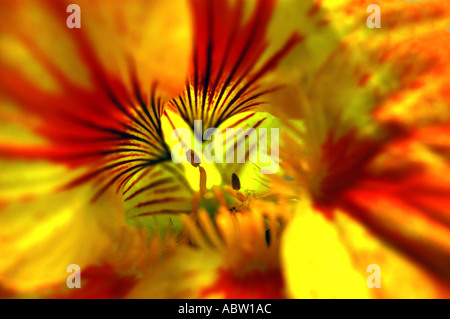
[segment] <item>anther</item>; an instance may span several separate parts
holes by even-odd
[[[186,157],[188,162],[192,164],[194,167],[198,167],[200,164],[200,159],[196,153],[191,149],[186,152]]]
[[[235,173],[232,174],[232,178],[231,185],[232,183],[232,188],[237,191],[240,190],[241,186],[240,181],[238,177]]]

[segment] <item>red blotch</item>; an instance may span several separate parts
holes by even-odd
[[[309,17],[313,17],[315,15],[319,13],[321,6],[321,4],[322,0],[316,0],[316,1],[309,11],[308,10],[307,14]]]
[[[122,276],[115,271],[112,266],[108,265],[103,266],[91,266],[81,270],[81,288],[65,288],[63,292],[50,296],[51,299],[114,299],[123,298],[128,293],[135,283],[135,276]]]
[[[280,269],[274,269],[263,272],[257,271],[257,270],[249,272],[242,276],[235,275],[232,271],[220,269],[218,278],[215,283],[201,292],[200,298],[206,298],[211,295],[219,294],[226,299],[281,299],[285,298],[284,291],[284,281]]]
[[[367,85],[367,84],[370,80],[371,78],[371,74],[364,74],[360,79],[358,85],[359,87],[363,87]]]

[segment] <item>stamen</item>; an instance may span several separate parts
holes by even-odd
[[[204,196],[205,195],[207,191],[206,186],[207,181],[207,177],[205,169],[203,167],[199,166],[200,178],[200,191],[202,196]]]

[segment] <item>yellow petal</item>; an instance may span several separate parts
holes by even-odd
[[[299,211],[297,215],[288,226],[282,240],[282,259],[288,292],[292,298],[366,298],[370,296],[365,280],[353,266],[352,261],[345,247],[340,241],[337,229],[321,214],[305,207]]]
[[[113,192],[107,192],[95,205],[89,202],[90,187],[84,187],[67,192],[30,200],[26,202],[17,202],[4,206],[0,215],[0,222],[2,226],[0,230],[0,253],[2,257],[0,261],[0,281],[2,286],[20,293],[35,291],[47,288],[56,284],[60,285],[64,284],[68,276],[67,267],[72,264],[78,264],[82,269],[88,265],[101,265],[114,250],[124,232],[134,232],[124,223],[124,214],[120,199]]]

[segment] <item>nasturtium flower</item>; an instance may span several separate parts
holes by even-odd
[[[67,298],[438,298],[450,296],[450,217],[449,140],[450,107],[449,52],[450,5],[442,1],[373,1],[381,10],[381,28],[368,28],[367,1],[351,0],[189,0],[77,1],[81,11],[81,28],[66,27],[68,1],[32,0],[18,2],[6,0],[0,4],[0,256],[0,297]],[[236,161],[207,163],[203,158],[212,136],[225,147],[215,149],[215,158],[232,154]],[[81,268],[81,288],[69,288],[66,281],[70,264]],[[172,152],[176,143],[189,144],[189,140],[200,143],[180,155],[189,162],[177,163]],[[231,128],[253,129],[260,134],[256,140],[242,132],[229,139],[224,132]],[[381,272],[381,287],[373,288],[368,270],[372,265]],[[278,170],[272,174],[262,174],[269,158]],[[188,129],[189,137],[171,133],[178,128]],[[245,145],[245,154],[241,160],[235,153]],[[261,156],[264,139],[270,144]],[[258,161],[248,163],[255,154]]]

